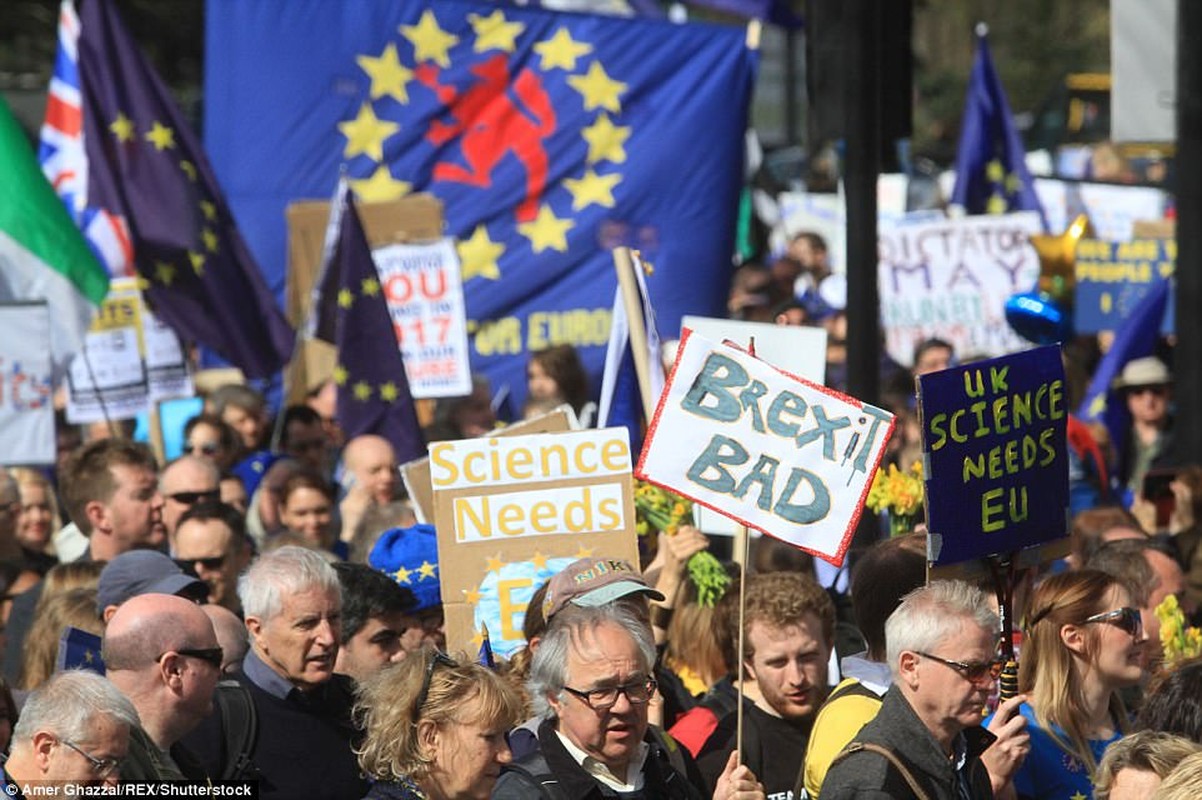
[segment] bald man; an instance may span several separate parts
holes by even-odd
[[[346,493],[340,504],[340,513],[343,523],[341,539],[351,541],[358,524],[369,507],[383,505],[395,500],[398,487],[397,463],[394,449],[387,439],[372,434],[364,434],[351,439],[343,453]]]
[[[191,508],[200,502],[218,502],[220,498],[220,474],[218,468],[209,460],[196,456],[187,455],[179,458],[169,464],[162,470],[159,481],[160,491],[164,499],[162,516],[172,554],[175,549],[175,534],[181,517]]]
[[[223,676],[230,675],[240,670],[242,661],[249,648],[249,637],[244,623],[238,615],[224,606],[209,604],[200,607],[212,623],[220,646],[223,652],[223,661],[221,671]]]
[[[212,712],[214,691],[221,674],[223,655],[210,619],[197,604],[174,595],[146,594],[131,598],[119,607],[106,627],[102,652],[109,680],[128,698],[137,710],[141,725],[131,729],[129,754],[122,766],[122,779],[139,781],[200,780],[207,777],[194,758],[179,745],[179,740]]]

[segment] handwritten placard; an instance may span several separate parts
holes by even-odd
[[[0,464],[52,464],[55,460],[55,439],[50,338],[50,311],[45,303],[0,304],[0,330],[6,333],[0,337]]]
[[[895,420],[891,414],[778,369],[731,345],[719,344],[685,328],[676,361],[651,426],[635,474],[720,512],[840,566]]]
[[[920,376],[919,401],[923,435],[927,523],[930,534],[932,562],[941,565],[962,562],[989,555],[1008,553],[1064,536],[1068,493],[1068,467],[1066,447],[1067,403],[1065,377],[1059,347],[1050,346]]]

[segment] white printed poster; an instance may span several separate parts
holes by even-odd
[[[55,440],[50,332],[50,313],[46,303],[16,303],[0,305],[0,346],[0,464],[53,464],[56,456]]]

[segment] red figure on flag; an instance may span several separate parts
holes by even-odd
[[[438,69],[431,65],[423,65],[416,70],[417,79],[435,92],[438,98],[448,109],[452,122],[433,121],[426,137],[432,144],[441,145],[461,134],[460,147],[468,167],[445,161],[435,164],[433,178],[479,187],[490,187],[493,168],[511,151],[526,169],[526,194],[516,213],[519,222],[529,222],[537,216],[538,204],[547,182],[548,160],[543,141],[557,129],[556,115],[539,77],[528,69],[522,70],[512,82],[506,56],[497,55],[470,68],[479,81],[461,93],[453,86],[438,83]]]

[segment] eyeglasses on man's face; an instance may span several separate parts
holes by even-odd
[[[220,672],[224,658],[224,653],[221,647],[213,648],[182,648],[171,650],[159,655],[156,659],[156,663],[161,661],[167,654],[167,652],[173,652],[182,656],[195,658],[210,664]]]
[[[565,686],[563,690],[579,699],[595,711],[604,711],[616,704],[619,695],[624,694],[632,705],[640,705],[648,702],[658,686],[657,681],[651,678],[646,678],[632,683],[618,686],[596,688],[589,690],[580,690]]]
[[[1000,675],[1004,662],[996,659],[986,661],[966,662],[948,659],[921,651],[915,651],[919,656],[942,664],[954,670],[967,680],[973,683],[979,683],[987,679],[991,681],[996,680]]]
[[[197,444],[188,443],[183,446],[182,450],[184,454],[191,455],[198,453],[211,457],[216,455],[221,449],[219,444],[212,442],[206,442]]]
[[[184,505],[190,506],[202,501],[207,502],[218,502],[220,499],[220,489],[215,489],[206,491],[183,491],[165,495],[166,497]]]
[[[59,739],[60,742],[86,759],[90,764],[93,772],[97,778],[104,779],[110,776],[121,767],[122,759],[108,758],[98,758],[92,755],[73,742],[67,739]]]

